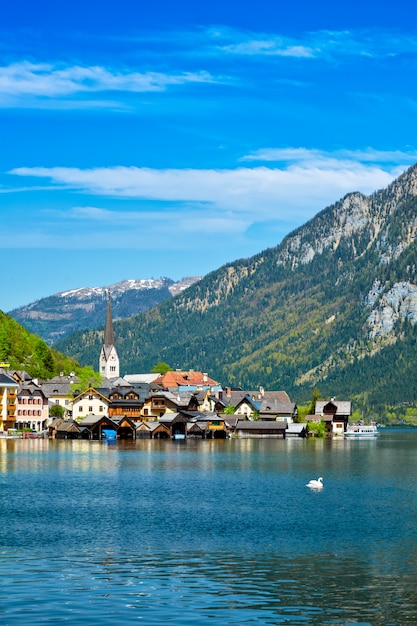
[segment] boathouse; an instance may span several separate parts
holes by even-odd
[[[267,421],[259,420],[253,421],[243,420],[239,420],[236,425],[235,430],[235,434],[240,437],[278,437],[285,438],[288,425],[286,420],[278,421]]]

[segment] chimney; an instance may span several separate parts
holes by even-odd
[[[260,385],[259,389],[261,397],[264,397],[265,392],[263,387],[261,386]]]

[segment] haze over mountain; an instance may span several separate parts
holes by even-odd
[[[176,282],[169,278],[124,280],[106,287],[85,287],[58,293],[13,310],[9,312],[12,317],[26,327],[29,331],[38,335],[52,346],[56,341],[77,330],[99,328],[104,326],[107,304],[107,293],[111,294],[114,319],[125,318],[144,311],[153,306],[180,293],[202,277],[186,277]]]
[[[164,361],[175,367],[202,369],[221,382],[252,388],[261,385],[270,389],[285,389],[298,401],[308,398],[315,386],[328,395],[356,397],[364,404],[395,405],[417,401],[417,389],[413,383],[417,357],[417,247],[417,167],[413,166],[386,189],[367,196],[360,193],[350,193],[285,238],[282,243],[251,258],[238,260],[211,273],[180,295],[130,319],[115,322],[116,341],[123,372],[147,372],[157,361]],[[59,349],[79,359],[82,364],[96,365],[102,339],[100,330],[74,334],[58,344]]]

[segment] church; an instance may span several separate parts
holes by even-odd
[[[112,379],[120,377],[120,365],[118,356],[114,341],[114,334],[111,303],[110,296],[110,292],[108,292],[108,299],[106,319],[104,334],[104,343],[101,349],[99,360],[99,371],[103,378]]]

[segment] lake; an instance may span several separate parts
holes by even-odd
[[[417,430],[382,429],[379,439],[364,441],[346,440],[262,439],[171,442],[167,441],[103,442],[48,440],[0,440],[0,623],[4,626],[62,623],[67,625],[164,624],[198,625],[209,624],[321,624],[390,625],[417,624]],[[308,490],[306,482],[323,475],[325,488],[317,492]]]

